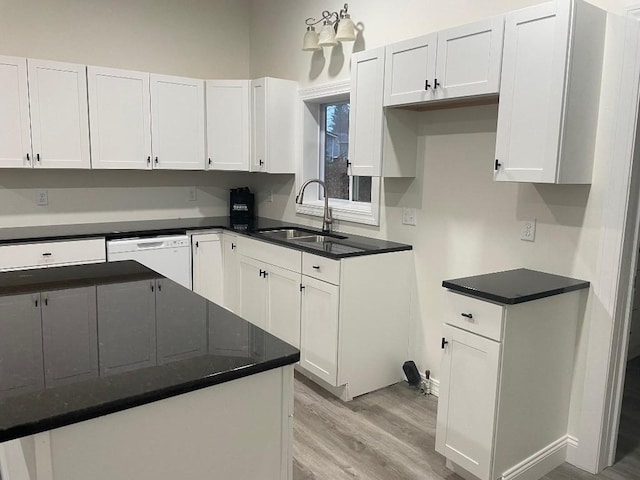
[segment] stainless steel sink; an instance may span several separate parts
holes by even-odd
[[[277,229],[261,231],[255,232],[262,236],[286,240],[299,239],[307,237],[316,236],[314,233],[303,229],[293,228],[285,228],[281,229]]]
[[[289,228],[281,228],[257,231],[256,233],[262,236],[275,239],[316,243],[320,243],[331,240],[340,239],[344,239],[347,237],[335,235],[327,235],[319,234],[311,230],[304,229],[302,228],[293,227]]]

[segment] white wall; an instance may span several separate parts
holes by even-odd
[[[0,0],[0,55],[12,55],[203,78],[249,78],[249,0]],[[0,224],[4,227],[23,225],[52,224],[133,219],[186,217],[226,214],[229,186],[241,186],[255,180],[236,175],[212,172],[61,171],[0,170]],[[36,207],[36,189],[47,189],[49,193],[49,207]],[[188,202],[188,186],[198,187],[197,202]]]
[[[545,185],[498,183],[492,181],[497,115],[497,106],[468,107],[420,113],[418,167],[415,179],[385,179],[382,186],[380,227],[370,227],[344,223],[337,226],[341,230],[408,243],[414,246],[416,285],[413,303],[414,332],[410,354],[421,370],[430,369],[434,378],[439,377],[442,298],[441,280],[513,268],[527,267],[593,281],[597,279],[599,250],[603,223],[603,196],[607,186],[610,134],[609,126],[615,123],[611,117],[616,100],[617,71],[608,58],[605,75],[593,182],[591,186]],[[304,87],[348,79],[350,75],[349,57],[351,52],[371,48],[541,2],[535,0],[419,1],[354,0],[349,2],[352,19],[363,24],[363,34],[353,45],[312,53],[300,51],[305,18],[319,15],[322,9],[340,9],[341,1],[303,2],[292,0],[252,2],[251,76],[271,75],[298,80]],[[577,338],[576,374],[573,387],[570,433],[579,438],[589,418],[582,411],[589,330],[592,322],[611,322],[611,316],[592,287]],[[318,219],[295,214],[294,205],[295,185],[293,180],[281,185],[273,204],[260,204],[261,213],[320,227]],[[536,242],[524,242],[519,239],[522,222],[526,219],[537,219]],[[402,207],[417,207],[417,227],[401,225]],[[592,0],[595,4],[610,11],[621,12],[623,4],[614,0]],[[261,42],[269,34],[270,42]],[[603,337],[601,348],[608,340]]]

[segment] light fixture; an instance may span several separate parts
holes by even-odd
[[[348,13],[348,5],[346,2],[340,12],[330,12],[326,10],[322,12],[322,17],[319,21],[312,17],[306,19],[307,30],[304,36],[302,51],[316,51],[325,46],[336,46],[339,42],[346,41],[354,41],[356,38],[356,28]],[[313,27],[321,22],[324,22],[318,35]]]

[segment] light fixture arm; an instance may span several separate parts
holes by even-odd
[[[322,13],[322,18],[318,20],[312,17],[310,17],[305,20],[305,24],[310,27],[310,26],[314,26],[322,22],[326,22],[336,28],[339,21],[344,18],[348,15],[348,5],[346,2],[343,7],[338,14],[336,11],[332,12],[325,10]]]

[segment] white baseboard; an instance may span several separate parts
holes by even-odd
[[[577,446],[577,438],[565,435],[503,473],[500,478],[503,480],[537,480],[564,463],[567,457],[567,451],[570,446]]]
[[[577,459],[579,440],[575,437],[568,434],[568,438],[567,442],[568,444],[566,461],[574,466],[578,466],[578,457]]]

